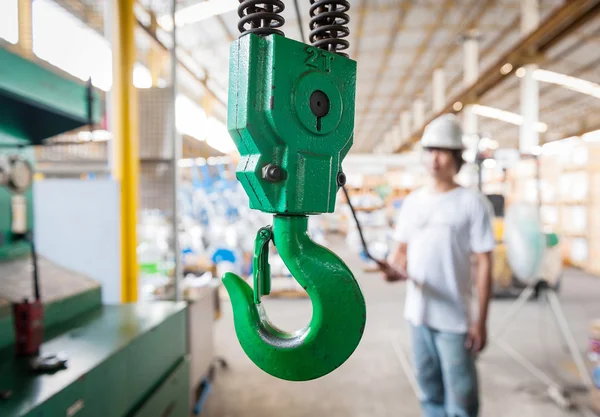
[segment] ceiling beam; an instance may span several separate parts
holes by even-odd
[[[480,5],[478,11],[476,7],[472,7],[475,12],[471,18],[462,25],[458,26],[453,38],[449,38],[450,42],[442,48],[442,52],[436,61],[419,77],[415,83],[411,83],[414,87],[410,94],[406,94],[407,97],[413,97],[424,92],[426,85],[431,83],[434,71],[438,68],[444,68],[453,55],[460,52],[461,44],[457,43],[457,38],[468,31],[474,29],[478,29],[477,24],[491,8],[496,5],[497,0],[488,0],[484,1],[478,0],[474,1]],[[461,72],[458,76],[463,75]]]
[[[358,29],[353,32],[353,34],[363,37],[367,36],[371,37],[376,36],[382,36],[389,33],[389,27],[369,27],[367,34],[364,28],[359,32]],[[432,24],[424,24],[426,25],[414,26],[404,26],[402,29],[403,34],[418,35],[428,31],[436,25]],[[495,33],[504,29],[505,25],[499,22],[495,23],[476,27],[485,33]],[[455,25],[444,25],[441,29],[448,32],[459,33],[464,30],[465,23]],[[473,0],[477,3],[485,4],[480,0]],[[498,0],[490,0],[492,3]],[[293,24],[293,20],[289,22]]]
[[[228,42],[232,42],[235,40],[235,36],[231,31],[227,25],[225,21],[221,15],[218,15],[214,17],[216,19],[223,30],[225,34],[228,41]]]
[[[102,12],[93,6],[79,0],[52,0],[57,4],[73,15],[76,16],[84,22],[88,26],[100,34],[104,34],[104,20]]]
[[[354,59],[358,61],[359,56],[361,53],[360,49],[362,37],[360,35],[362,32],[369,0],[360,0],[360,3],[358,7],[358,18],[357,27],[356,34],[357,32],[354,51]]]
[[[372,85],[370,94],[366,101],[365,107],[369,110],[378,90],[384,74],[387,69],[391,55],[395,49],[395,43],[403,29],[404,22],[414,3],[411,1],[403,0],[396,11],[397,15],[394,20],[394,24],[389,33],[388,38],[376,76]],[[431,30],[436,30],[432,28]]]
[[[453,106],[454,102],[471,103],[476,102],[488,92],[505,81],[508,78],[499,71],[505,63],[511,63],[515,69],[525,65],[533,59],[539,59],[539,55],[547,51],[572,34],[572,32],[600,14],[600,0],[572,0],[559,7],[534,30],[493,63],[487,70],[482,73],[477,81],[470,86],[463,89],[450,100],[442,111],[432,117],[430,121],[442,114],[454,112]],[[423,128],[418,131],[413,133],[412,138],[397,151],[406,151],[421,138]]]
[[[551,114],[555,111],[564,109],[564,107],[571,105],[579,101],[584,97],[592,98],[576,91],[566,90],[571,92],[572,96],[553,102],[545,106],[540,108],[540,113],[544,112],[547,114]],[[569,75],[576,77],[583,75],[588,72],[597,70],[597,69],[600,64],[600,59],[595,59],[595,60],[579,68]],[[564,87],[554,84],[549,84],[540,90],[540,95]]]
[[[102,12],[83,2],[76,0],[53,0],[60,6],[75,16],[81,19],[87,25],[98,33],[104,36],[104,20]],[[201,84],[207,93],[223,106],[226,106],[223,100],[218,97],[207,84],[207,78],[201,78],[190,68],[180,61],[178,63],[185,71],[189,73],[191,77]],[[169,49],[160,41],[152,30],[144,25],[140,21],[136,19],[138,25],[150,38],[158,47],[164,50]],[[198,64],[207,75],[209,73]]]
[[[420,63],[424,54],[430,47],[432,41],[437,31],[443,24],[448,14],[449,10],[454,3],[452,0],[444,0],[443,5],[437,9],[437,13],[434,26],[431,27],[426,33],[426,35],[410,62],[413,62],[413,67],[417,67]],[[391,108],[395,99],[401,97],[411,76],[413,71],[405,71],[398,82],[394,91],[384,108]],[[380,112],[376,125],[379,126],[379,123],[387,116],[388,112]],[[373,134],[368,136],[370,141],[377,140],[378,136]],[[365,144],[360,144],[363,149]]]
[[[576,52],[590,40],[597,36],[600,32],[600,30],[586,35],[579,38],[577,43],[573,46],[565,49],[565,50],[549,59],[542,61],[547,70],[549,66],[567,58]],[[597,69],[597,68],[600,63],[595,61],[590,64],[588,64],[569,72],[567,75],[577,77],[591,70]],[[541,98],[543,95],[560,87],[560,86],[553,84],[544,84],[540,89],[539,93]],[[520,99],[518,96],[510,105],[505,107],[506,110],[517,108]],[[500,95],[505,95],[507,91],[502,91],[497,93]],[[518,83],[511,88],[516,88],[520,85]],[[548,108],[549,106],[540,109],[540,112]],[[491,95],[488,98],[492,101],[494,100]]]
[[[497,34],[489,44],[489,45],[481,50],[479,56],[481,61],[493,52],[495,51],[499,44],[501,44],[508,35],[515,31],[519,31],[520,16],[518,16],[514,19]],[[462,71],[451,79],[449,86],[456,85],[460,85],[462,81]]]
[[[207,93],[219,103],[226,108],[226,104],[208,85],[208,75],[202,78],[192,69],[180,60],[178,60],[178,65],[183,69],[196,81],[201,84]],[[169,50],[169,48],[160,41],[156,35],[150,28],[144,25],[136,18],[138,26],[146,33],[155,45],[164,50]],[[201,69],[207,74],[209,73],[198,64]]]

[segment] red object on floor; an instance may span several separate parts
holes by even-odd
[[[21,303],[17,303],[13,304],[13,312],[15,331],[15,338],[16,354],[20,356],[33,356],[38,354],[43,340],[43,304],[38,300],[31,302],[25,301]]]

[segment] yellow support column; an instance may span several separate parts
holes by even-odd
[[[25,56],[33,56],[33,45],[32,22],[32,0],[19,0],[18,3],[18,44]]]
[[[113,64],[112,111],[112,122],[114,129],[114,175],[116,180],[120,182],[121,200],[121,298],[123,303],[136,302],[138,297],[138,265],[136,252],[137,242],[138,179],[139,171],[138,96],[133,83],[133,72],[136,59],[136,50],[134,32],[136,23],[133,8],[135,0],[112,0],[112,42]]]

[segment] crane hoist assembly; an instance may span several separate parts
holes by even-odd
[[[259,229],[256,237],[253,264],[254,288],[234,273],[226,273],[222,279],[231,299],[237,336],[244,351],[255,364],[269,374],[286,380],[301,381],[318,378],[334,370],[346,361],[360,342],[366,324],[366,311],[364,297],[350,269],[336,254],[312,241],[307,232],[309,215],[334,212],[337,190],[347,182],[341,165],[353,142],[357,63],[342,52],[348,48],[349,3],[344,0],[311,0],[310,45],[286,38],[282,30],[284,3],[280,0],[242,0],[238,9],[240,37],[231,44],[228,111],[228,129],[241,155],[236,175],[250,199],[250,208],[273,214],[273,225]],[[313,312],[309,326],[292,333],[277,329],[268,319],[260,297],[270,293],[269,246],[272,242],[296,281],[305,289],[312,302]]]

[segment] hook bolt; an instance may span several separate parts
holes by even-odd
[[[268,181],[273,182],[279,182],[285,179],[285,171],[280,167],[276,165],[272,164],[266,164],[262,169],[262,178]]]

